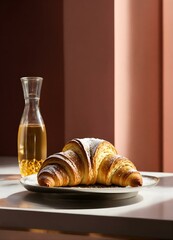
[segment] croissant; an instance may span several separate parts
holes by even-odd
[[[87,185],[92,185],[97,183],[109,186],[113,184],[119,186],[123,187],[128,186],[134,187],[142,185],[142,178],[141,174],[137,170],[134,164],[130,160],[125,157],[118,155],[117,151],[113,145],[109,142],[101,139],[93,138],[85,138],[81,139],[77,138],[68,142],[61,151],[48,157],[43,163],[37,175],[37,179],[40,186],[54,187],[63,186],[75,186],[80,184]]]

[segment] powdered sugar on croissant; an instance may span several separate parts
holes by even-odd
[[[126,158],[122,156],[118,155],[117,151],[113,145],[109,142],[101,139],[93,138],[81,138],[83,139],[76,138],[68,142],[64,147],[61,152],[52,155],[47,158],[44,162],[37,176],[38,181],[39,185],[44,186],[50,187],[59,186],[75,186],[80,184],[89,185],[93,184],[98,183],[106,185],[110,185],[114,184],[120,186],[130,186],[134,187],[142,185],[142,178],[141,174],[137,171],[135,165],[131,161]]]

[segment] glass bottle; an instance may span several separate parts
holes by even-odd
[[[25,101],[25,105],[18,131],[18,160],[21,176],[26,176],[31,174],[35,174],[39,171],[40,167],[47,156],[47,141],[46,130],[44,122],[40,112],[39,105],[40,95],[43,78],[39,77],[22,77],[21,79]]]

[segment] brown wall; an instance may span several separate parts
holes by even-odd
[[[49,1],[45,0],[31,0],[27,1],[17,0],[13,1],[7,0],[2,0],[0,3],[0,88],[1,92],[0,97],[1,108],[0,129],[0,155],[17,155],[17,144],[16,142],[18,127],[24,106],[23,94],[20,79],[21,76],[27,76],[32,75],[42,76],[44,79],[42,88],[40,105],[42,114],[47,128],[48,142],[48,153],[56,151],[64,144],[64,96],[63,61],[62,14],[63,10],[62,1],[53,0]]]
[[[41,111],[46,125],[48,138],[48,154],[59,151],[64,143],[66,141],[73,137],[79,137],[92,136],[104,138],[113,142],[113,130],[114,126],[113,111],[113,21],[113,0],[50,0],[29,0],[25,1],[19,0],[1,0],[0,5],[0,85],[1,92],[0,97],[1,107],[0,130],[0,155],[17,155],[17,144],[16,142],[18,127],[24,106],[23,94],[21,84],[19,80],[21,76],[37,75],[44,78],[41,95]]]

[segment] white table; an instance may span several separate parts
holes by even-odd
[[[160,177],[160,180],[157,186],[141,190],[136,197],[120,200],[116,200],[114,196],[93,198],[78,196],[66,194],[35,193],[26,190],[19,182],[20,177],[16,158],[0,157],[0,229],[17,230],[25,231],[29,229],[42,230],[47,232],[51,231],[75,234],[90,238],[95,235],[102,239],[106,236],[133,237],[137,238],[142,237],[149,239],[173,239],[173,173],[144,172],[143,174]]]

